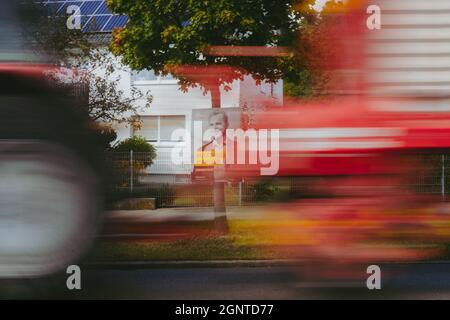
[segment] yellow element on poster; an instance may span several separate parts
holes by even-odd
[[[208,151],[197,151],[195,154],[194,165],[198,167],[207,166],[217,166],[224,165],[225,163],[225,150],[212,150]]]

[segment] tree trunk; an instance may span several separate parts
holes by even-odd
[[[220,234],[228,234],[228,225],[226,213],[225,198],[225,183],[222,181],[214,181],[213,191],[214,211],[215,215],[214,226],[214,231]],[[211,94],[212,108],[221,108],[221,97],[219,84],[211,88]],[[218,167],[214,165],[214,180],[216,180],[216,172],[218,169]]]

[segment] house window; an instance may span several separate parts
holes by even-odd
[[[178,129],[184,129],[185,127],[185,117],[183,116],[161,116],[159,117],[160,121],[160,141],[172,141],[171,138],[173,132]]]
[[[153,70],[143,70],[139,71],[132,71],[131,76],[132,83],[136,85],[143,84],[143,85],[148,84],[177,84],[177,80],[171,75],[170,74],[166,76],[157,76],[154,72]]]
[[[141,117],[141,129],[135,129],[133,133],[134,136],[140,136],[144,137],[147,141],[155,143],[174,142],[179,142],[184,141],[183,136],[178,140],[172,140],[172,134],[175,130],[180,129],[185,129],[185,116],[175,115],[168,116],[147,116]]]
[[[140,129],[136,130],[135,129],[134,135],[138,135],[146,138],[147,141],[152,142],[158,142],[158,117],[146,117],[142,119],[142,120]]]

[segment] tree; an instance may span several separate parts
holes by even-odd
[[[265,81],[273,83],[292,72],[296,52],[286,52],[282,54],[252,56],[237,54],[222,54],[215,51],[216,46],[225,46],[229,48],[238,48],[242,46],[253,48],[255,53],[263,47],[277,48],[282,47],[295,48],[296,38],[299,30],[315,14],[312,8],[313,0],[168,0],[141,1],[137,0],[108,0],[109,7],[115,12],[128,15],[129,20],[125,28],[114,30],[110,48],[114,54],[122,57],[122,61],[137,70],[151,69],[157,74],[165,75],[170,73],[177,77],[182,90],[199,86],[206,92],[211,92],[211,104],[213,108],[221,108],[220,85],[227,91],[234,80],[241,79],[246,75],[250,75],[258,82]],[[226,230],[227,226],[223,213],[225,208],[223,183],[214,183],[216,221],[219,231]]]
[[[290,69],[284,78],[284,92],[285,96],[305,100],[321,98],[330,94],[331,91],[336,88],[336,83],[340,81],[334,79],[333,72],[329,72],[334,68],[330,65],[334,61],[339,60],[345,53],[342,52],[342,45],[338,42],[340,37],[329,31],[337,30],[336,26],[342,21],[342,15],[338,14],[345,12],[346,6],[341,2],[336,2],[332,0],[326,2],[323,6],[322,10],[304,22],[297,36],[298,41],[294,44],[295,48],[295,58],[289,61],[291,65]]]
[[[128,153],[131,151],[138,153],[142,153],[143,155],[142,159],[140,160],[143,164],[145,168],[152,165],[153,161],[156,157],[156,151],[153,145],[152,145],[145,140],[145,138],[138,136],[134,136],[122,141],[116,146],[113,149],[114,152],[124,153]]]
[[[20,8],[21,19],[24,23],[25,35],[29,48],[34,55],[56,67],[54,72],[47,73],[51,82],[59,86],[72,88],[77,98],[81,100],[79,104],[80,108],[86,108],[90,116],[99,126],[99,133],[105,133],[107,137],[114,139],[115,135],[111,133],[111,128],[102,128],[114,122],[119,123],[128,122],[132,125],[140,125],[136,121],[139,112],[138,101],[146,98],[145,107],[149,107],[152,98],[148,92],[143,92],[135,88],[127,95],[119,89],[120,75],[120,65],[115,57],[111,55],[107,47],[108,42],[101,38],[95,38],[78,29],[67,29],[67,15],[50,12],[39,3],[28,1]]]
[[[135,183],[139,181],[139,176],[145,169],[153,164],[153,162],[157,155],[154,146],[147,142],[144,137],[134,136],[120,142],[112,150],[111,157],[114,162],[110,165],[114,166],[115,186],[128,187],[130,186],[131,180]],[[132,179],[129,179],[131,175]]]

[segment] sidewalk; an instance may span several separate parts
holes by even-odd
[[[106,211],[102,233],[99,238],[106,240],[124,240],[128,241],[139,240],[169,240],[186,239],[196,236],[204,237],[210,235],[214,217],[214,209],[210,207],[206,208],[168,208],[153,210],[128,210]],[[260,206],[258,207],[233,207],[227,208],[227,215],[228,221],[239,220],[247,220],[260,221],[264,220],[275,219],[275,216],[269,214],[265,207]]]
[[[154,210],[137,210],[133,211],[129,210],[123,210],[107,211],[105,217],[107,222],[143,223],[159,223],[163,222],[204,221],[210,221],[214,220],[214,209],[211,207],[205,207],[203,208],[166,208]],[[249,220],[274,219],[274,217],[269,217],[267,214],[267,210],[262,206],[257,207],[231,207],[227,208],[227,218],[230,220],[237,220],[244,219]]]

